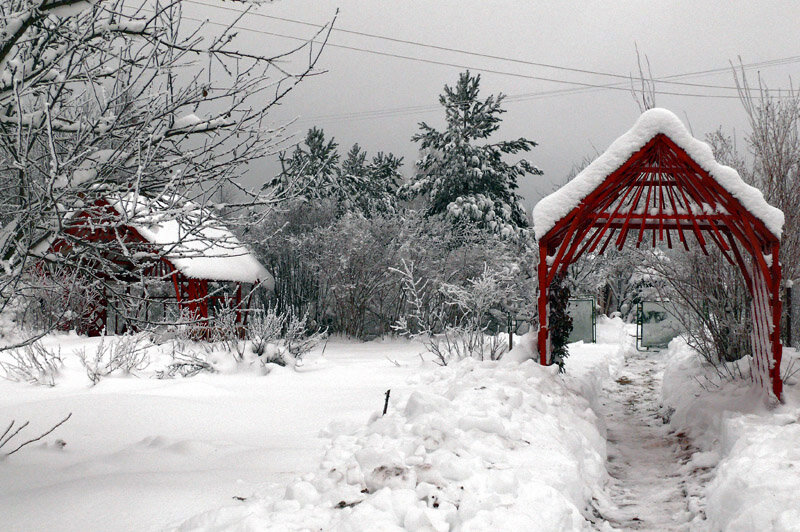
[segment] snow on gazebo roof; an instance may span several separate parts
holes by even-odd
[[[654,108],[643,113],[629,131],[615,140],[609,148],[573,179],[558,190],[539,201],[533,209],[533,222],[536,239],[541,239],[561,219],[568,214],[607,178],[653,138],[660,133],[668,137],[683,150],[720,185],[741,203],[743,207],[764,223],[768,230],[780,240],[784,219],[783,212],[767,203],[760,190],[745,183],[735,169],[720,164],[715,160],[710,147],[690,134],[678,117],[666,109]]]
[[[126,223],[136,230],[142,237],[159,248],[164,258],[168,260],[182,273],[189,278],[252,283],[260,282],[268,287],[274,286],[274,279],[253,255],[225,225],[208,209],[188,200],[174,201],[153,200],[133,193],[128,193],[108,203],[118,212],[127,218]]]

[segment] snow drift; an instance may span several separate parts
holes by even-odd
[[[595,353],[592,361],[576,364],[577,372],[565,380],[554,375],[554,368],[541,367],[531,360],[518,365],[467,360],[419,375],[411,392],[399,401],[391,402],[388,415],[377,417],[365,427],[350,431],[336,430],[319,470],[288,485],[283,498],[258,500],[213,511],[194,517],[177,528],[182,531],[217,529],[300,530],[494,530],[590,530],[592,497],[602,497],[602,487],[607,479],[604,436],[588,400],[575,389],[599,386],[598,374],[608,376],[609,359]]]

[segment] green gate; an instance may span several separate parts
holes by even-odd
[[[638,303],[637,314],[637,332],[636,337],[638,350],[660,349],[666,347],[672,339],[681,334],[684,328],[668,307],[667,302],[661,301],[643,301]]]
[[[569,336],[568,343],[583,341],[587,343],[596,343],[596,303],[594,297],[586,297],[578,297],[569,299],[568,303],[567,312],[573,321],[573,328]]]

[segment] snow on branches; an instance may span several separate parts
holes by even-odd
[[[480,76],[472,76],[468,71],[461,74],[455,87],[445,86],[439,101],[445,109],[447,125],[445,131],[438,131],[424,122],[420,124],[421,131],[411,139],[420,143],[421,155],[416,164],[416,173],[402,191],[408,197],[423,196],[428,201],[428,214],[443,213],[453,221],[467,221],[507,238],[517,237],[528,228],[527,218],[520,203],[521,197],[515,192],[518,187],[517,180],[527,175],[542,175],[541,171],[524,158],[512,164],[504,160],[505,156],[529,151],[537,143],[523,138],[514,140],[480,144],[497,131],[501,121],[503,95],[490,96],[484,100],[478,99]]]
[[[267,124],[267,113],[301,81],[312,74],[331,27],[327,25],[297,48],[273,53],[247,53],[238,47],[234,25],[211,29],[205,24],[182,25],[182,2],[175,0],[153,4],[142,0],[8,0],[0,4],[0,269],[0,311],[18,292],[20,278],[33,261],[34,251],[62,230],[71,217],[100,200],[131,194],[157,200],[181,197],[203,208],[223,189],[239,196],[225,208],[265,206],[280,200],[275,194],[246,190],[236,180],[250,161],[275,153],[284,141],[283,128]],[[167,218],[183,216],[178,204],[161,214]],[[251,8],[250,2],[237,2],[243,15]],[[89,280],[111,287],[106,276]],[[299,61],[286,62],[286,58],[297,53]],[[79,260],[73,255],[62,260]]]

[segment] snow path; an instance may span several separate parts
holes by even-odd
[[[601,508],[601,512],[612,526],[627,530],[680,531],[689,530],[689,522],[697,511],[699,501],[696,496],[700,491],[696,476],[703,471],[695,471],[687,478],[683,465],[689,461],[695,449],[684,434],[671,433],[659,410],[661,384],[665,363],[664,353],[659,352],[639,352],[631,349],[626,355],[625,365],[621,368],[616,378],[605,386],[601,412],[605,418],[607,429],[607,468],[612,479],[607,491],[616,509]]]

